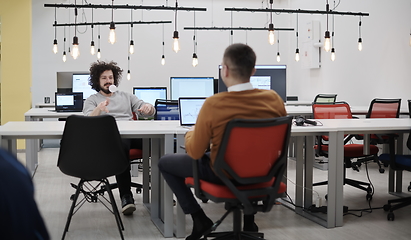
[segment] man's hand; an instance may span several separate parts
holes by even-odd
[[[107,113],[110,111],[107,109],[107,107],[110,101],[109,98],[106,98],[106,100],[98,104],[97,108],[101,111],[103,111]]]
[[[153,111],[152,106],[149,104],[145,104],[139,109],[138,110],[139,112],[145,115],[151,115]]]

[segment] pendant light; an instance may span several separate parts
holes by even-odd
[[[297,47],[295,53],[295,61],[298,62],[299,62],[300,58],[298,44],[298,24],[299,26],[298,19],[298,12],[297,15],[297,20],[296,33],[296,37]]]
[[[66,43],[66,36],[65,25],[64,27],[64,32],[63,47],[63,54],[62,58],[63,62],[66,62],[67,58],[65,49]]]
[[[130,54],[134,54],[135,49],[134,48],[133,33],[133,10],[131,10],[131,20],[130,29],[131,27],[130,32],[130,37],[129,52]]]
[[[359,31],[358,46],[358,50],[361,51],[362,51],[363,47],[361,34],[361,30],[362,24],[361,17],[360,15],[359,27]],[[411,38],[410,40],[410,46],[411,44]]]
[[[116,41],[115,24],[113,19],[114,15],[114,5],[113,7],[114,0],[112,0],[112,21],[111,21],[109,29],[110,29],[109,34],[109,43],[114,44]]]
[[[162,50],[161,65],[163,65],[164,66],[166,62],[165,61],[165,57],[164,50],[165,46],[164,37],[164,22],[162,25]]]
[[[272,15],[272,12],[270,12],[270,22],[268,32],[269,30],[268,38],[268,42],[269,40],[270,45],[273,45],[275,42],[274,27]],[[273,5],[273,0],[270,0],[270,8],[272,11]]]
[[[327,29],[325,33],[324,50],[327,52],[329,52],[331,48],[330,37],[330,32],[328,30],[328,14],[327,12],[326,19]],[[329,12],[329,7],[328,0],[327,0],[326,7],[326,11]]]
[[[277,62],[280,62],[281,60],[279,49],[279,44],[280,46],[279,41],[279,34],[280,34],[278,30],[277,32],[278,36],[277,37],[277,50],[278,48],[277,53],[277,57],[276,58]]]
[[[180,49],[179,36],[179,34],[177,30],[177,13],[178,5],[178,1],[176,0],[176,2],[175,7],[176,5],[175,12],[175,19],[174,24],[175,22],[175,27],[173,35],[173,51],[177,53]]]
[[[198,65],[198,57],[196,53],[197,45],[196,35],[196,31],[194,28],[193,42],[194,48],[194,50],[192,58],[192,66],[195,67]],[[195,10],[194,12],[194,27],[195,29]]]
[[[78,12],[77,11],[77,7],[76,7],[75,8],[75,26],[74,31],[73,44],[72,55],[73,59],[77,59],[80,54],[79,47],[78,37],[76,36],[77,30],[77,24],[76,26]],[[76,3],[75,1],[75,7],[76,5]]]
[[[56,31],[57,27],[56,12],[56,6],[55,8],[55,19],[54,23],[55,27],[54,30],[55,38],[53,42],[53,49],[52,49],[54,54],[57,54],[58,50],[57,41],[57,29]]]
[[[94,31],[93,16],[93,8],[92,11],[92,21],[91,28],[92,38],[90,46],[91,46],[90,49],[90,51],[91,55],[95,55],[96,53],[94,39]]]
[[[99,59],[100,61],[101,57],[100,42],[101,37],[100,36],[100,25],[99,25],[98,40],[98,44],[97,59]]]

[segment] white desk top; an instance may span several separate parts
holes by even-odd
[[[323,126],[296,126],[292,126],[292,135],[297,136],[318,135],[327,134],[330,132],[342,131],[346,133],[376,133],[399,132],[407,131],[411,129],[411,118],[399,118],[397,119],[317,119]],[[0,134],[5,138],[57,138],[61,138],[65,122],[61,121],[33,121],[31,122],[9,122],[0,127]],[[179,126],[179,121],[119,121],[117,122],[120,133],[124,137],[133,137],[147,135],[184,134],[188,129]]]

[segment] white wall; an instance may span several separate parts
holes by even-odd
[[[343,0],[336,11],[367,12],[371,15],[362,19],[362,36],[365,48],[361,53],[357,49],[359,16],[335,16],[335,46],[337,57],[336,62],[331,62],[330,54],[321,50],[321,69],[308,69],[304,58],[298,63],[294,61],[296,42],[295,32],[280,32],[280,42],[281,64],[287,64],[287,95],[298,95],[301,101],[311,101],[317,93],[338,93],[338,100],[345,100],[352,105],[368,105],[373,98],[402,98],[404,107],[406,99],[411,99],[409,92],[411,83],[408,79],[411,74],[411,49],[409,42],[411,23],[411,0],[382,1],[362,0],[364,1]],[[231,42],[229,31],[197,31],[199,64],[195,69],[191,65],[191,58],[193,51],[193,31],[183,30],[184,27],[193,26],[193,12],[181,11],[178,15],[178,29],[180,36],[182,50],[176,54],[171,50],[172,36],[174,29],[174,23],[164,25],[166,66],[162,66],[160,62],[162,53],[162,24],[134,25],[134,39],[136,46],[136,53],[131,56],[130,67],[132,77],[131,81],[126,81],[128,33],[126,25],[116,26],[118,41],[115,45],[108,44],[108,26],[101,27],[101,47],[103,60],[115,60],[124,70],[124,76],[119,89],[131,92],[133,86],[169,86],[169,77],[174,76],[209,76],[218,77],[218,66],[221,62],[223,51]],[[79,71],[88,71],[89,65],[97,59],[88,52],[92,34],[90,28],[80,27],[78,35],[81,54],[77,61],[69,57],[65,64],[61,60],[63,48],[63,27],[57,28],[57,37],[59,44],[59,51],[56,55],[51,52],[54,35],[54,8],[44,8],[44,3],[74,3],[74,0],[65,0],[53,2],[46,0],[35,0],[33,4],[33,73],[32,96],[33,105],[42,102],[45,96],[54,96],[57,87],[56,72]],[[196,12],[196,26],[239,27],[267,27],[270,16],[266,13],[233,12],[231,20],[231,13],[224,11],[224,7],[249,8],[268,8],[267,1],[243,0],[179,0],[179,7],[206,7],[208,12]],[[233,42],[241,42],[249,44],[257,53],[257,64],[278,64],[276,60],[277,44],[270,46],[267,41],[267,31],[234,31]],[[325,0],[274,0],[274,8],[283,9],[325,9]],[[321,36],[325,35],[326,15],[299,14],[299,47],[302,54],[305,47],[304,42],[307,35],[307,22],[318,19],[321,23]],[[134,21],[174,21],[174,11],[136,10],[133,14]],[[296,14],[287,14],[273,15],[275,27],[284,28],[296,28]],[[130,1],[116,0],[115,4],[145,5],[156,6],[167,4],[174,5],[175,1],[154,0],[146,1]],[[74,22],[74,9],[58,8],[57,13],[57,23]],[[94,22],[111,21],[111,10],[95,9],[94,14]],[[114,21],[130,21],[130,10],[115,10]],[[82,16],[83,11],[79,10],[78,22],[91,22],[91,9],[85,9],[86,21]],[[70,31],[70,39],[66,27],[66,51],[73,38],[73,27]],[[110,4],[109,0],[101,1],[88,0],[87,3]],[[97,45],[98,26],[94,28],[94,39]],[[332,31],[330,18],[329,30]],[[331,8],[334,1],[330,1]]]

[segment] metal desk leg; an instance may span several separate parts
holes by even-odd
[[[145,204],[149,204],[150,202],[149,190],[150,184],[149,185],[150,179],[150,161],[149,157],[150,155],[149,151],[150,139],[144,138],[143,141],[143,191],[142,189],[143,197],[143,203]]]
[[[343,161],[344,149],[343,151],[344,141],[344,132],[330,132],[329,137],[329,154],[328,187],[328,198],[327,221],[327,227],[329,228],[343,225],[343,172],[344,170]]]
[[[307,208],[311,206],[312,205],[312,201],[313,191],[310,189],[313,189],[313,173],[314,153],[314,136],[308,136],[306,137],[305,146],[304,175],[304,207]]]
[[[32,176],[34,176],[38,163],[38,140],[34,139],[26,139],[26,168],[28,169]]]
[[[176,227],[175,236],[178,238],[184,238],[186,235],[185,229],[186,230],[185,226],[186,222],[185,215],[180,205],[180,204],[177,203],[177,208]],[[185,153],[185,150],[179,147],[182,145],[184,145],[185,140],[183,134],[180,134],[176,136],[177,142],[177,150],[176,148],[177,153]]]
[[[163,218],[164,222],[164,234],[163,232],[164,237],[173,237],[173,228],[174,226],[173,221],[174,217],[173,210],[173,193],[171,189],[165,181],[161,175],[161,184],[163,184],[163,191],[164,197],[161,199],[164,201],[161,206],[164,206],[164,214]],[[164,140],[164,152],[167,153],[174,153],[174,134],[166,134]]]
[[[295,197],[295,202],[296,206],[303,206],[303,187],[302,189],[303,183],[303,162],[304,164],[303,155],[303,144],[305,137],[301,136],[300,136],[296,138],[295,147],[296,167],[296,176]],[[300,213],[304,210],[300,208],[296,208],[295,211]]]

